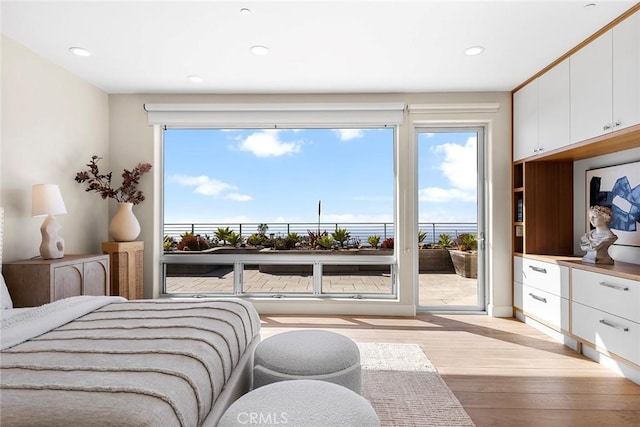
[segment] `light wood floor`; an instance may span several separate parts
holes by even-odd
[[[263,339],[277,333],[300,328],[317,328],[335,331],[348,336],[358,342],[418,343],[431,360],[477,426],[640,426],[640,386],[565,347],[533,328],[515,319],[500,319],[482,315],[425,315],[413,317],[329,316],[303,316],[263,315]]]

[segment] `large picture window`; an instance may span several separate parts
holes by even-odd
[[[395,127],[368,127],[370,128],[206,129],[168,128],[163,134],[163,174],[164,294],[268,294],[273,296],[302,295],[375,298],[395,296],[394,215],[394,172]]]

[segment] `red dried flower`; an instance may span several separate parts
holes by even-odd
[[[119,202],[129,202],[136,205],[145,200],[143,193],[137,189],[140,180],[143,175],[151,170],[152,166],[148,163],[138,163],[136,167],[131,170],[124,169],[122,175],[123,181],[121,186],[114,190],[111,183],[112,177],[112,172],[105,174],[100,174],[97,162],[103,158],[93,155],[90,162],[87,164],[88,170],[78,172],[74,178],[76,182],[81,183],[87,182],[86,192],[94,191],[100,194],[103,199],[111,198]]]

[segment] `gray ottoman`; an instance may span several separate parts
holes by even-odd
[[[344,386],[359,394],[361,387],[361,378],[360,355],[358,347],[350,338],[330,331],[314,330],[304,330],[287,332],[272,336],[260,342],[256,348],[254,357],[253,384],[254,389],[277,381],[301,379],[322,380]]]
[[[219,422],[218,427],[257,425],[267,426],[282,425],[293,427],[376,427],[381,425],[376,413],[370,403],[362,396],[344,387],[324,381],[304,380],[290,380],[270,384],[251,391],[238,399],[226,410]]]

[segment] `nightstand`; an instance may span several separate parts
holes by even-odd
[[[144,251],[144,241],[120,242],[107,241],[102,243],[102,249],[105,254],[109,254],[110,258],[111,272],[111,295],[119,295],[131,300],[143,298],[143,273]]]
[[[109,256],[104,254],[92,255],[66,255],[62,258],[49,260],[35,259],[5,263],[2,270],[14,307],[26,307],[37,306],[72,296],[85,295],[110,295],[109,284]]]

